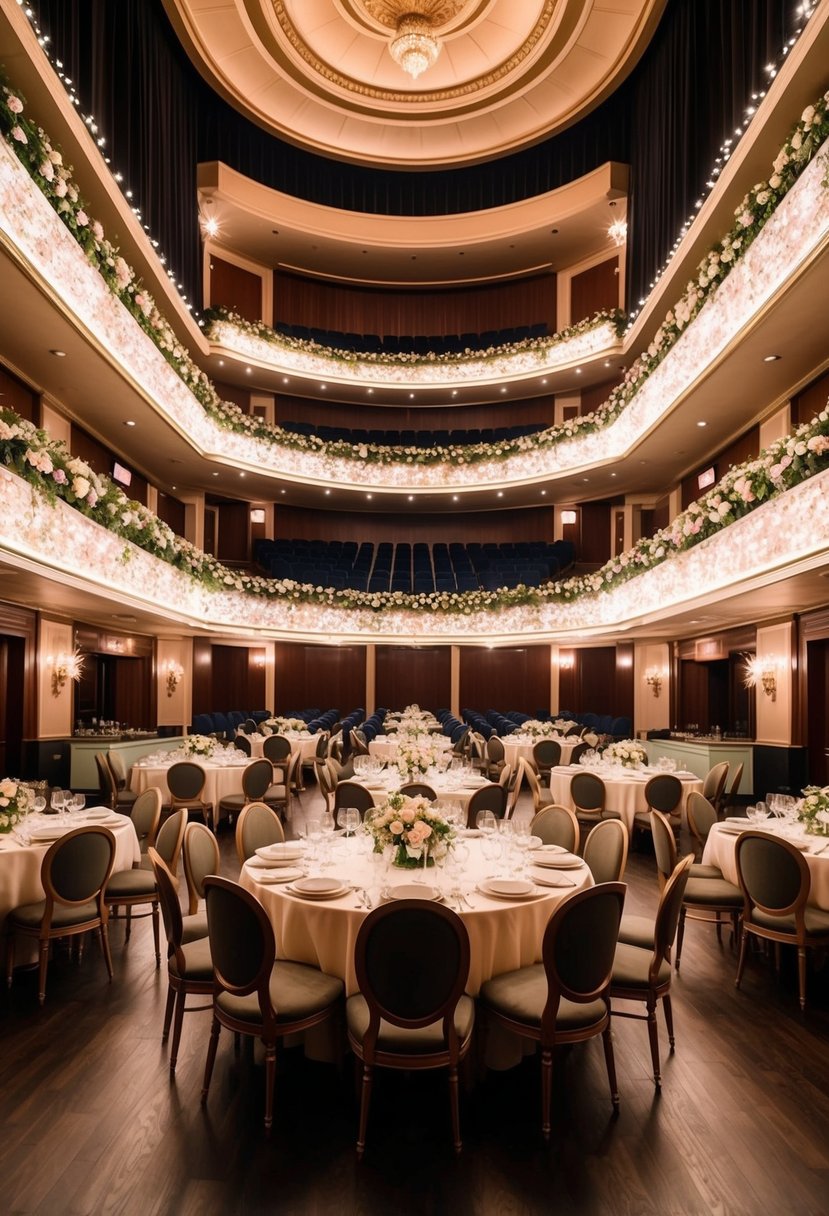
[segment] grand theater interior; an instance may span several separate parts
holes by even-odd
[[[120,791],[99,784],[93,753],[117,750],[128,767],[195,734],[232,736],[244,724],[293,719],[313,733],[345,722],[337,759],[347,762],[352,730],[416,704],[446,726],[503,738],[524,724],[565,720],[604,742],[626,738],[704,777],[720,759],[744,766],[728,812],[829,781],[829,0],[0,0],[0,776],[84,791],[88,808]],[[94,940],[78,963],[55,946],[44,1007],[25,968],[0,1000],[7,1137],[0,1153],[15,1212],[440,1212],[819,1213],[827,1175],[826,981],[829,890],[817,900],[823,947],[809,953],[809,1005],[799,1011],[794,962],[758,945],[737,992],[731,935],[689,923],[681,970],[674,972],[677,1056],[663,1043],[663,1091],[655,1097],[644,1027],[614,1021],[622,1115],[612,1119],[599,1047],[588,1042],[555,1057],[552,1142],[537,1132],[538,1060],[490,1072],[479,1057],[460,1087],[464,1154],[452,1156],[442,1074],[378,1075],[365,1162],[356,1164],[352,1074],[289,1049],[278,1059],[274,1130],[263,1136],[260,1057],[220,1046],[209,1105],[198,1105],[210,1016],[187,1013],[175,1083],[170,1082],[160,1037],[168,970],[153,971],[150,924],[109,924],[115,976],[109,987]],[[630,842],[628,907],[651,914],[659,898],[650,839]],[[238,877],[233,829],[215,813],[223,876]],[[310,762],[293,820],[323,798]],[[4,837],[0,834],[0,918],[22,901],[3,887]],[[678,857],[695,846],[683,818]]]

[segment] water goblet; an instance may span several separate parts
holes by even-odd
[[[497,821],[493,811],[484,809],[478,812],[476,816],[476,828],[483,834],[485,838],[495,833],[497,829]]]
[[[65,790],[56,787],[51,791],[50,805],[53,810],[61,816],[65,805]]]
[[[46,797],[39,795],[35,797],[33,804],[33,812],[39,814],[45,810],[46,804]]]

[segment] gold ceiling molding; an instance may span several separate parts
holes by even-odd
[[[374,101],[421,107],[427,103],[451,102],[472,96],[502,82],[515,74],[543,39],[559,5],[559,0],[545,0],[540,16],[519,49],[495,67],[473,79],[451,88],[428,90],[419,87],[402,90],[392,90],[373,86],[338,71],[329,64],[320,62],[318,55],[301,36],[287,10],[285,0],[271,0],[275,16],[283,33],[294,50],[315,74],[342,90]],[[376,2],[377,9],[388,10],[389,17],[395,9],[399,11],[391,28],[395,29],[401,15],[420,10],[405,1],[399,4]],[[435,0],[434,8],[440,11],[454,9],[456,16],[466,5],[462,4],[443,3]],[[435,24],[437,19],[426,13],[437,32],[442,32]],[[370,9],[375,0],[364,0],[366,11]],[[429,8],[428,3],[424,3],[420,8]]]
[[[401,18],[412,13],[429,19],[430,26],[437,32],[441,32],[461,14],[464,9],[470,7],[469,0],[353,0],[353,4],[380,25],[392,31],[396,30]]]

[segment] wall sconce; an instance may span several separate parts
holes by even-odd
[[[172,697],[182,680],[184,675],[184,669],[182,665],[173,659],[167,661],[162,670],[165,676],[165,684],[168,697]]]
[[[659,698],[663,681],[663,674],[658,668],[652,667],[647,670],[645,676],[645,682],[651,689],[655,698]]]
[[[572,652],[560,652],[558,658],[558,665],[560,670],[572,670],[575,665],[575,660]]]
[[[766,696],[770,697],[772,702],[776,702],[777,685],[776,680],[776,674],[781,662],[775,655],[766,655],[764,656],[746,656],[744,682],[746,687],[752,688],[761,687]]]
[[[47,667],[51,670],[51,690],[54,697],[59,697],[63,689],[68,681],[78,681],[82,674],[84,658],[76,649],[69,653],[60,653],[46,658]]]
[[[566,510],[562,510],[560,514],[560,520],[563,525],[574,525],[577,521],[577,511],[568,509]]]

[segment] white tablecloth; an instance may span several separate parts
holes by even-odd
[[[413,782],[425,783],[433,789],[438,800],[445,799],[455,800],[465,807],[471,797],[477,790],[490,783],[483,777],[470,772],[466,774],[445,773],[431,778],[427,775],[420,775],[412,779]],[[366,787],[371,792],[375,804],[379,805],[392,793],[397,791],[403,784],[410,784],[409,780],[400,776],[396,769],[386,770],[376,778],[356,776],[350,779]]]
[[[317,743],[317,736],[309,735],[300,737],[288,734],[284,737],[289,739],[291,746],[291,755],[295,755],[299,750],[303,762],[314,759]],[[251,759],[262,758],[265,736],[259,735],[248,736],[252,749]]]
[[[638,770],[613,769],[595,771],[604,781],[606,789],[606,809],[618,812],[631,833],[635,814],[646,811],[645,788],[649,779],[660,774],[657,770],[646,769]],[[570,793],[570,783],[574,775],[585,770],[580,766],[559,766],[550,771],[550,789],[555,803],[575,809]],[[676,773],[682,784],[682,794],[681,811],[684,823],[687,798],[691,792],[702,792],[703,782],[693,774]]]
[[[828,843],[826,838],[797,833],[795,839],[809,844],[809,852],[804,852],[811,878],[809,904],[829,911],[829,847],[818,856],[815,851]],[[719,866],[727,880],[737,884],[736,847],[738,835],[729,830],[728,825],[718,824],[713,826],[708,836],[702,858],[703,863]],[[774,834],[776,830],[772,825],[769,830]],[[777,834],[783,834],[777,828]]]
[[[502,740],[504,748],[506,762],[510,764],[515,771],[520,758],[531,764],[533,760],[533,748],[538,739],[529,740],[524,737],[517,737],[513,735]],[[561,748],[561,765],[568,764],[574,747],[582,741],[577,737],[566,738],[555,736],[554,741],[559,743]]]
[[[13,908],[38,901],[45,897],[40,878],[42,862],[51,842],[23,846],[11,835],[0,836],[0,933],[5,918]],[[104,821],[103,825],[113,832],[116,846],[114,871],[129,870],[140,858],[139,843],[131,820],[127,816],[119,814],[117,824]],[[54,826],[56,817],[32,815],[25,820],[24,831],[41,826]],[[97,821],[87,819],[83,813],[75,812],[70,815],[67,830],[92,824]],[[90,806],[89,810],[101,810]]]
[[[473,908],[460,913],[470,935],[471,959],[467,992],[475,996],[484,982],[490,977],[540,961],[543,933],[554,908],[565,896],[594,883],[588,867],[564,871],[544,871],[569,885],[553,888],[541,888],[539,897],[520,902],[487,897],[476,890],[477,883],[488,874],[493,865],[484,858],[480,840],[470,838],[467,842],[470,856],[461,886]],[[353,892],[336,900],[313,901],[289,895],[282,886],[258,883],[256,868],[242,867],[240,883],[257,896],[266,909],[275,931],[278,956],[314,965],[344,980],[348,996],[358,991],[354,967],[354,946],[366,909],[358,906]],[[365,853],[357,842],[344,842],[327,872],[367,888],[376,895],[384,875],[383,861]],[[391,884],[421,880],[421,872],[392,869]],[[440,884],[440,875],[427,869],[425,882]]]
[[[203,794],[203,800],[213,805],[214,821],[218,820],[218,805],[222,798],[229,795],[242,793],[242,776],[246,766],[252,761],[239,753],[239,761],[231,765],[219,765],[200,760],[194,760],[205,770],[206,778]],[[170,796],[167,781],[167,774],[171,763],[150,765],[138,763],[131,769],[130,782],[132,790],[138,793],[152,786],[161,789],[163,801],[168,801]]]

